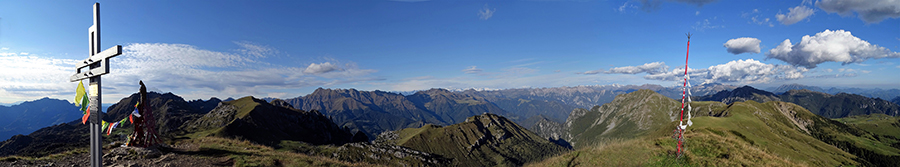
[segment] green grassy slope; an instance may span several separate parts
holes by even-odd
[[[649,90],[643,89],[631,93],[619,95],[611,102],[598,107],[596,106],[590,110],[578,109],[572,113],[587,112],[579,116],[572,116],[566,121],[571,135],[570,142],[573,143],[575,148],[580,148],[604,142],[607,140],[628,139],[647,135],[655,130],[667,127],[675,127],[668,124],[674,121],[679,120],[680,110],[679,111],[680,102],[664,96]],[[713,111],[720,110],[725,106],[723,103],[715,102],[699,102],[692,104],[696,114],[703,115],[713,115]]]
[[[875,123],[883,129],[873,129],[868,132],[816,115],[797,105],[785,102],[774,102],[758,103],[753,100],[726,105],[716,102],[694,102],[694,125],[686,131],[685,156],[679,159],[674,158],[676,142],[671,136],[677,121],[667,121],[652,129],[637,131],[641,129],[627,126],[617,126],[612,128],[625,128],[640,134],[610,135],[596,135],[591,139],[594,143],[583,145],[575,151],[540,162],[528,165],[539,166],[632,166],[637,165],[668,166],[672,165],[709,166],[845,166],[871,165],[890,166],[896,161],[896,148],[890,145],[891,126],[896,123],[896,119],[879,118]],[[653,102],[635,95],[628,100],[621,101],[617,106],[635,106],[635,104],[664,104],[672,102]],[[656,110],[651,106],[642,106],[647,114],[667,114],[672,110],[661,107]],[[590,118],[603,117],[597,114],[586,113],[583,117]],[[860,126],[869,126],[862,123],[858,119],[845,121],[854,122]],[[629,95],[622,95],[623,99],[629,99]],[[641,95],[647,92],[636,92]],[[579,126],[573,125],[573,129]]]

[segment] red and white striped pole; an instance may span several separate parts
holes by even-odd
[[[677,142],[678,142],[677,149],[677,154],[680,158],[683,153],[682,142],[683,142],[685,127],[683,123],[685,100],[687,98],[689,103],[690,101],[688,94],[688,73],[687,75],[688,69],[688,63],[690,43],[690,38],[692,34],[688,33],[687,35],[688,39],[687,45],[687,49],[685,61],[685,68],[683,84],[683,91],[681,103],[679,123],[678,127]]]

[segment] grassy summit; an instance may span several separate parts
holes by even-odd
[[[893,124],[900,125],[895,118],[876,118],[872,121],[862,121],[858,119],[849,119],[844,121],[856,123],[848,125],[816,115],[801,107],[791,103],[774,101],[759,103],[755,101],[737,102],[727,105],[717,102],[694,102],[694,125],[686,131],[685,156],[675,160],[674,155],[676,143],[672,136],[672,131],[678,120],[664,117],[676,111],[679,104],[674,100],[667,98],[660,98],[655,92],[642,90],[619,96],[613,102],[584,113],[580,118],[589,120],[567,121],[572,123],[570,132],[578,150],[540,162],[528,165],[541,166],[611,166],[658,165],[737,166],[741,165],[758,166],[816,166],[865,165],[894,166],[899,159],[897,155],[900,150],[890,144],[896,139],[887,136],[896,135],[891,132]],[[855,126],[872,126],[867,122],[872,122],[882,129],[862,130]]]

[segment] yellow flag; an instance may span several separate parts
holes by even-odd
[[[75,103],[76,106],[81,106],[83,97],[85,94],[85,89],[84,89],[82,81],[79,81],[79,83],[76,90]]]

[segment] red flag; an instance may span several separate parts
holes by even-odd
[[[83,115],[82,120],[82,124],[85,124],[90,115],[90,108],[88,108],[86,114]]]

